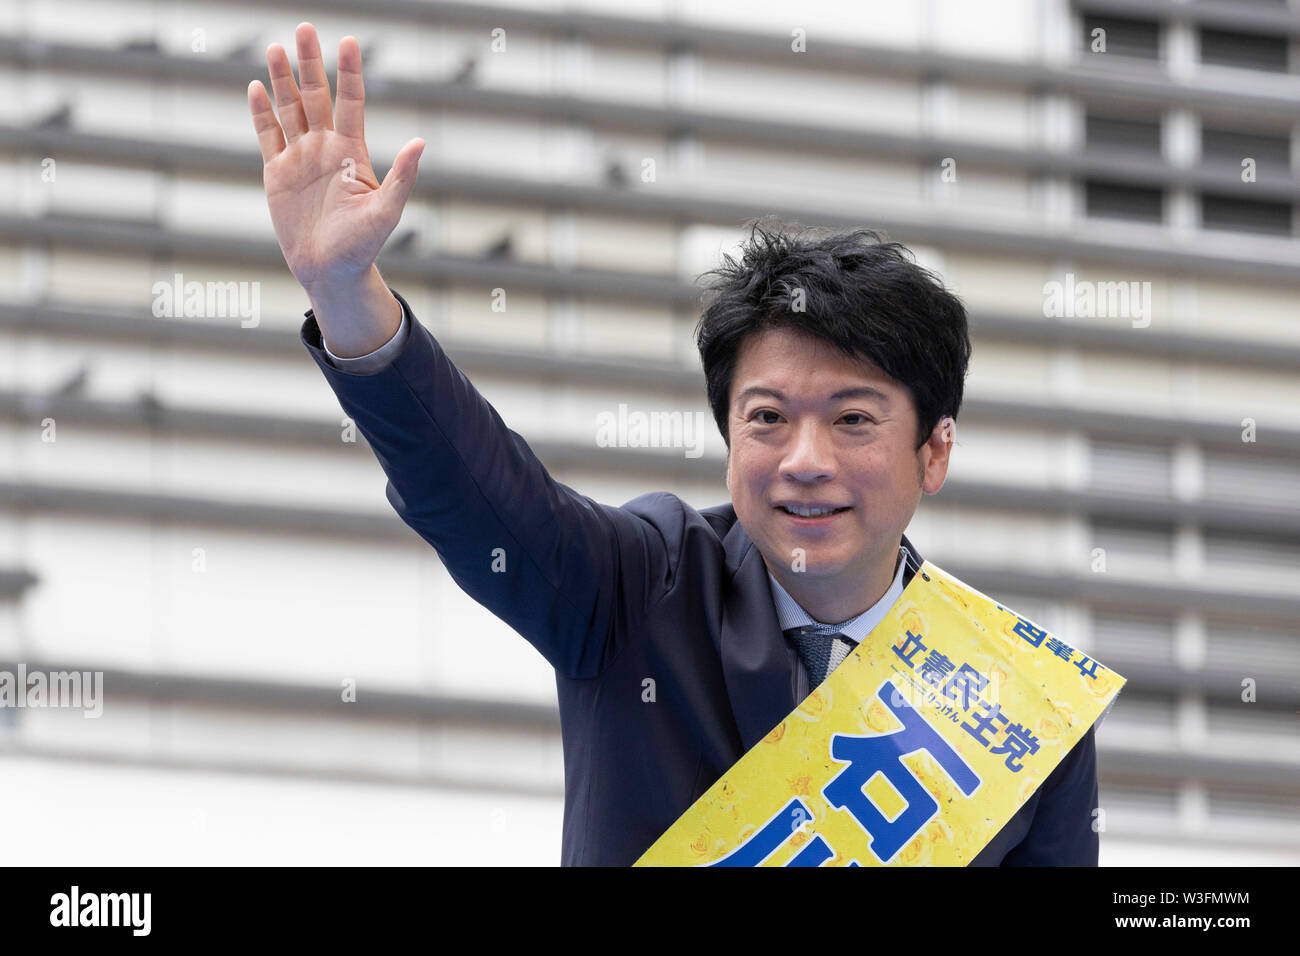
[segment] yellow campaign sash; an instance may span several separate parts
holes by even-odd
[[[926,561],[887,615],[817,689],[706,791],[641,857],[635,865],[806,866],[829,865],[966,865],[987,845],[1116,699],[1125,678]]]

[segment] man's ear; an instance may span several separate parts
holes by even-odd
[[[945,482],[952,448],[955,443],[956,426],[955,419],[950,416],[942,416],[920,451],[923,468],[922,490],[927,494],[937,494]]]

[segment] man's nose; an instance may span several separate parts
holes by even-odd
[[[818,422],[810,421],[798,426],[794,430],[793,444],[786,455],[782,470],[784,475],[802,480],[813,480],[834,475],[834,456],[831,433]]]

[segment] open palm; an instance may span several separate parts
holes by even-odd
[[[364,141],[364,95],[359,44],[354,37],[345,37],[339,44],[337,107],[332,109],[330,90],[315,28],[305,22],[295,29],[301,91],[282,45],[272,44],[267,51],[267,62],[279,119],[260,80],[248,86],[248,100],[264,164],[264,184],[273,227],[290,271],[309,293],[314,289],[353,282],[369,270],[383,244],[396,227],[415,181],[423,140],[414,138],[403,147],[381,185],[374,173]]]

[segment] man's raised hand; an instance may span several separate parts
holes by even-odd
[[[398,222],[415,181],[424,141],[414,138],[402,148],[381,185],[373,171],[364,140],[364,95],[360,49],[356,37],[344,37],[339,46],[337,105],[334,109],[316,30],[310,23],[301,23],[295,30],[300,83],[296,83],[286,52],[278,42],[267,48],[267,62],[279,119],[260,80],[249,83],[248,100],[264,164],[264,184],[273,227],[289,269],[317,306],[329,302],[362,304],[364,286],[373,290],[378,280],[373,261]],[[356,336],[337,326],[325,330],[330,344],[344,339],[357,348],[375,337],[361,329]]]

